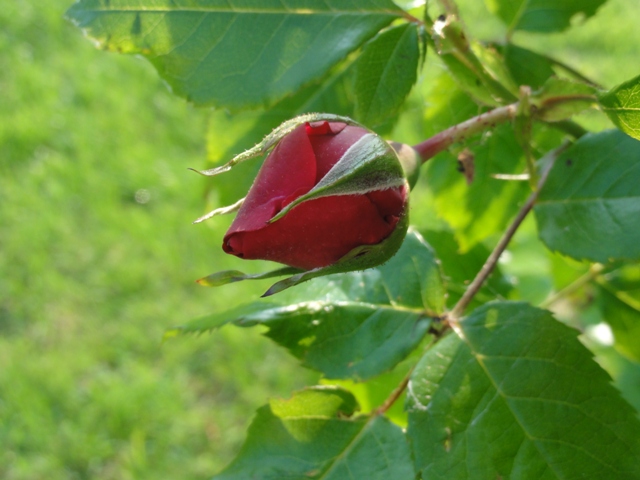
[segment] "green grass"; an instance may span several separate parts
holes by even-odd
[[[226,220],[195,226],[190,223],[203,212],[203,180],[186,168],[204,165],[206,111],[194,109],[170,94],[149,64],[139,59],[99,52],[62,16],[68,3],[48,0],[34,4],[22,1],[10,2],[0,13],[0,179],[0,479],[83,479],[206,478],[224,466],[238,449],[254,410],[270,396],[283,396],[317,378],[252,329],[227,328],[204,338],[182,338],[161,344],[162,332],[172,325],[243,300],[264,286],[212,290],[197,286],[194,280],[215,270],[231,267],[234,262],[221,257],[220,244]]]
[[[255,297],[266,285],[234,285],[213,291],[193,284],[195,279],[214,271],[238,266],[236,260],[222,257],[220,243],[228,218],[194,226],[189,223],[203,212],[203,180],[186,169],[204,165],[207,111],[194,109],[170,94],[147,61],[98,51],[61,17],[70,2],[12,0],[0,10],[0,338],[0,478],[8,480],[65,479],[204,479],[224,466],[236,453],[255,409],[271,396],[282,396],[318,378],[252,329],[225,328],[209,336],[160,342],[165,329],[199,315]],[[640,18],[632,0],[611,1],[603,9],[602,20],[594,19],[573,33],[562,47],[562,36],[518,36],[521,45],[552,53],[609,86],[639,73],[636,42],[621,42]],[[469,25],[476,25],[474,2],[464,2]],[[606,35],[620,14],[626,20],[615,31],[617,41]],[[484,39],[495,38],[490,24],[478,34]]]

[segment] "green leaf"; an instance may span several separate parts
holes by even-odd
[[[269,329],[266,335],[286,348],[306,366],[321,371],[327,378],[342,378],[367,379],[392,368],[406,357],[424,338],[431,323],[431,316],[440,316],[444,311],[445,292],[438,263],[431,248],[417,232],[410,232],[398,253],[388,262],[381,266],[363,271],[318,278],[279,296],[277,301],[271,300],[251,303],[225,312],[218,312],[169,331],[167,337],[188,333],[198,333],[217,328],[229,322],[242,326],[265,325]]]
[[[606,273],[606,281],[615,291],[623,293],[636,301],[640,302],[640,264],[635,263],[633,264],[626,264],[620,265],[615,269]]]
[[[417,468],[424,479],[493,480],[500,478],[548,480],[585,478],[596,479],[640,479],[640,423],[634,411],[611,385],[609,377],[593,359],[591,353],[577,340],[577,332],[554,320],[550,313],[519,302],[497,302],[485,305],[460,322],[458,329],[427,352],[414,370],[408,388],[409,435]]]
[[[360,382],[349,379],[338,380],[334,379],[321,379],[321,384],[334,385],[345,389],[352,393],[358,402],[361,414],[369,414],[374,413],[380,408],[405,380],[432,340],[432,338],[428,337],[423,340],[422,344],[394,368],[390,370],[364,382]],[[407,425],[407,416],[404,408],[406,389],[390,408],[384,412],[385,417],[405,429]]]
[[[500,85],[499,89],[504,91],[502,95],[498,95],[497,90],[494,94],[495,97],[500,99],[501,104],[512,102],[517,100],[519,90],[507,66],[503,55],[495,45],[487,45],[481,42],[475,41],[470,43],[470,47],[477,58],[481,63],[494,84]]]
[[[571,20],[576,14],[581,14],[588,18],[594,15],[599,7],[604,4],[606,0],[484,0],[489,10],[503,20],[510,32],[517,30],[540,32],[559,32],[570,26]]]
[[[547,58],[533,51],[508,43],[503,50],[504,60],[513,78],[518,85],[526,85],[530,86],[534,89],[541,87],[554,73],[551,64]]]
[[[373,129],[397,115],[404,101],[416,80],[420,51],[418,41],[418,27],[414,24],[403,24],[384,31],[364,46],[363,51],[356,64],[354,84],[356,119]]]
[[[462,252],[468,251],[474,245],[490,236],[503,231],[518,210],[520,204],[526,197],[529,190],[526,182],[500,180],[492,177],[496,174],[519,174],[523,172],[525,164],[523,152],[516,139],[511,125],[503,125],[495,128],[490,135],[485,137],[479,142],[469,143],[469,149],[474,158],[475,171],[474,180],[469,186],[453,155],[442,155],[430,161],[426,177],[430,188],[435,196],[435,203],[438,214],[447,221],[454,231]]]
[[[547,80],[539,91],[535,92],[531,100],[533,104],[537,106],[538,110],[536,117],[539,119],[552,122],[567,119],[576,114],[588,108],[595,107],[597,100],[595,87],[561,78],[552,77]]]
[[[588,259],[604,263],[611,259],[640,259],[640,158],[640,143],[617,130],[612,130],[584,136],[558,158],[541,192],[535,207],[535,212],[541,238],[549,248],[577,259]]]
[[[613,332],[615,341],[614,345],[616,349],[629,358],[640,363],[640,315],[640,302],[629,295],[615,290],[605,282],[600,290],[600,304],[603,316],[607,323],[610,325]]]
[[[483,83],[478,80],[478,75],[473,71],[463,62],[451,53],[445,53],[440,56],[448,71],[458,87],[478,103],[483,105],[494,106],[499,106],[500,102],[495,98],[487,87]]]
[[[304,0],[293,2],[274,0],[81,0],[68,10],[67,16],[81,28],[104,50],[141,54],[150,60],[176,93],[199,105],[209,105],[239,109],[270,104],[299,89],[305,84],[324,75],[330,68],[392,21],[401,18],[403,11],[389,0],[358,0],[321,2],[317,0]]]
[[[333,417],[340,418],[352,417],[360,408],[355,398],[349,391],[339,388],[318,386],[309,388],[296,392],[292,398],[288,399],[274,399],[270,401],[270,407],[275,416],[283,419],[310,416],[329,418]]]
[[[439,56],[460,88],[478,102],[486,105],[495,106],[514,101],[518,98],[502,83],[506,72],[503,63],[494,50],[486,48],[478,42],[469,42],[467,36],[461,23],[452,14],[442,19],[438,19],[433,27],[437,33],[433,36],[436,49]]]
[[[476,103],[460,88],[456,84],[455,80],[449,75],[442,73],[424,86],[428,89],[425,95],[429,100],[429,108],[423,108],[421,104],[421,111],[424,112],[424,130],[422,137],[427,138],[433,136],[455,124],[460,123],[482,112]]]
[[[482,244],[477,244],[464,253],[461,253],[453,232],[442,230],[420,231],[426,240],[434,249],[441,264],[446,282],[447,298],[447,304],[451,309],[462,295],[469,284],[480,270],[490,254],[490,250]],[[513,286],[502,273],[498,264],[493,272],[472,301],[471,307],[475,307],[493,300],[507,298]]]
[[[600,106],[607,115],[622,131],[635,138],[640,140],[640,75],[599,96]]]
[[[352,91],[355,62],[351,61],[318,84],[313,84],[303,88],[293,96],[284,99],[268,109],[264,110],[245,111],[232,114],[221,109],[212,112],[207,130],[207,160],[215,167],[220,166],[235,156],[257,144],[274,129],[288,119],[311,112],[331,112],[335,114],[354,118],[354,101]],[[227,174],[226,181],[212,181],[207,185],[218,194],[221,204],[231,204],[247,193],[262,163],[259,162],[240,164]]]
[[[247,438],[238,455],[224,471],[212,478],[216,480],[277,479],[308,479],[341,480],[349,478],[378,480],[399,479],[413,479],[415,475],[405,436],[400,428],[381,416],[351,418],[352,406],[355,401],[348,392],[336,388],[319,387],[298,392],[289,400],[275,400],[260,408],[249,429]]]

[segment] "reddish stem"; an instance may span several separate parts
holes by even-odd
[[[479,115],[442,131],[421,143],[413,147],[419,154],[423,163],[439,153],[445,150],[452,144],[463,140],[474,134],[478,133],[514,118],[516,114],[518,104],[514,103],[509,105],[497,108]]]

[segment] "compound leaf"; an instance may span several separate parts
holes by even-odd
[[[389,0],[300,0],[294,1],[264,0],[80,0],[69,9],[66,15],[87,33],[101,49],[125,53],[141,54],[150,60],[176,93],[197,104],[240,109],[270,104],[297,90],[305,84],[324,75],[329,69],[391,22],[401,17],[404,11]]]
[[[640,142],[629,137],[617,129],[584,136],[558,158],[540,194],[535,210],[540,236],[549,248],[574,258],[605,262],[611,259],[640,259],[640,155]]]
[[[571,20],[576,14],[581,14],[588,18],[594,15],[599,7],[604,4],[606,0],[484,0],[489,10],[500,18],[508,27],[509,31],[521,30],[539,32],[556,32],[564,30],[570,26]]]
[[[328,276],[312,280],[266,301],[256,302],[223,312],[217,312],[167,332],[166,336],[207,331],[231,323],[241,326],[265,325],[269,330],[266,335],[286,348],[306,366],[321,371],[327,378],[351,378],[359,380],[367,379],[392,368],[405,358],[423,339],[431,323],[431,318],[444,313],[445,292],[439,264],[431,248],[417,232],[410,231],[398,253],[384,265],[363,271]]]
[[[357,478],[377,480],[414,478],[414,473],[405,436],[400,428],[382,416],[352,417],[356,400],[345,390],[327,387],[319,387],[298,392],[289,400],[272,400],[269,405],[261,407],[248,430],[248,436],[238,455],[224,471],[215,476],[213,480],[278,479],[310,479],[339,480],[347,478]]]
[[[375,128],[397,115],[400,108],[416,80],[418,63],[420,56],[417,27],[413,24],[404,24],[384,31],[366,45],[356,64],[355,81],[354,90],[356,119],[371,128]]]
[[[458,329],[427,352],[415,368],[408,387],[407,406],[409,413],[408,435],[412,444],[417,468],[425,479],[492,480],[499,478],[513,478],[549,480],[585,478],[605,480],[615,478],[640,479],[640,423],[632,407],[623,401],[611,384],[608,376],[593,359],[591,353],[577,340],[577,332],[553,319],[550,313],[520,302],[497,302],[487,304],[460,321]]]

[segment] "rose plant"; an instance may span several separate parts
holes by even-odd
[[[321,384],[293,393],[290,399],[272,399],[257,411],[239,455],[215,479],[415,479],[640,479],[640,427],[637,388],[640,377],[640,176],[640,78],[603,77],[605,88],[565,62],[539,52],[525,32],[550,33],[576,28],[573,16],[592,17],[605,0],[537,2],[486,1],[488,15],[503,25],[501,41],[475,41],[465,27],[457,1],[405,2],[405,9],[389,0],[354,0],[347,2],[216,1],[80,0],[68,13],[101,47],[146,55],[176,92],[198,105],[212,106],[209,148],[213,167],[199,173],[216,177],[251,159],[264,158],[256,177],[210,183],[230,207],[220,207],[198,219],[198,223],[216,215],[238,212],[227,233],[214,232],[215,242],[240,260],[261,259],[285,264],[275,271],[250,275],[231,269],[198,280],[202,285],[219,286],[241,280],[289,276],[268,288],[264,298],[212,313],[167,331],[166,337],[214,330],[230,323],[242,327],[263,325],[266,336],[289,351],[303,366],[322,373]],[[533,210],[537,224],[519,230]],[[413,187],[411,203],[413,227],[409,227],[409,191]],[[517,231],[524,239],[511,244]]]

